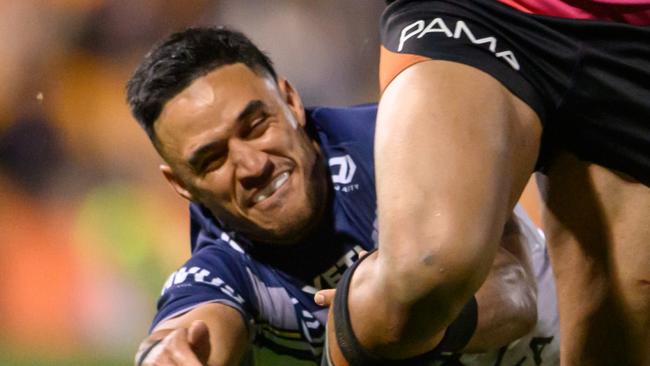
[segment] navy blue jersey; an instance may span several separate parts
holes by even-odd
[[[224,303],[240,311],[246,320],[254,343],[298,358],[314,360],[321,354],[327,310],[313,303],[313,295],[318,289],[335,287],[344,271],[357,259],[360,251],[374,249],[376,237],[376,200],[374,187],[373,146],[376,104],[349,108],[316,108],[307,110],[307,122],[318,140],[329,167],[334,191],[328,223],[303,243],[284,248],[255,245],[237,233],[224,231],[206,208],[194,203],[190,205],[192,257],[183,266],[169,277],[164,287],[152,328],[161,321],[183,313],[201,304],[212,302]]]
[[[300,359],[312,363],[319,360],[323,349],[325,325],[328,310],[315,304],[312,298],[317,289],[334,288],[344,272],[358,257],[360,251],[375,249],[377,240],[376,201],[373,157],[376,104],[346,108],[316,108],[307,110],[307,125],[319,143],[328,163],[334,192],[324,225],[303,242],[287,247],[256,245],[237,233],[226,231],[204,206],[190,204],[192,256],[185,265],[171,275],[164,286],[152,328],[161,321],[179,315],[205,303],[222,303],[237,309],[246,320],[255,350],[262,355],[263,365],[294,364]],[[541,236],[533,229],[530,234],[539,236],[531,244],[537,256],[533,258],[539,273],[538,279],[545,275],[545,282],[552,282]],[[543,327],[543,333],[552,335],[558,324],[552,322],[550,331]],[[554,309],[554,288],[546,293],[552,297],[550,307]],[[495,359],[505,357],[496,353],[489,360],[491,366]],[[290,355],[292,360],[278,360],[279,355]],[[553,311],[550,315],[555,321],[557,312]],[[523,353],[529,348],[522,343]]]

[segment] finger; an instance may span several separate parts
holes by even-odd
[[[325,290],[321,290],[316,293],[314,297],[314,300],[318,305],[323,306],[330,306],[333,300],[336,290],[334,289],[327,289]]]
[[[148,356],[145,360],[140,366],[180,366],[180,364],[176,362],[171,358],[170,354],[165,352],[155,355]]]
[[[152,342],[149,346],[140,353],[140,352],[136,355],[135,364],[137,366],[143,366],[162,365],[171,364],[168,358],[161,356],[161,349],[163,348],[163,344],[164,338],[159,340]]]
[[[172,355],[173,354],[176,340],[175,339],[179,337],[178,331],[174,331],[158,341],[152,343],[148,350],[144,351],[143,355],[139,356],[140,361],[136,360],[136,365],[141,366],[176,366],[180,364],[173,360]]]
[[[208,326],[204,322],[200,320],[195,320],[191,325],[188,332],[188,339],[190,346],[194,353],[197,357],[202,363],[207,363],[210,355],[211,351],[210,335]]]
[[[188,330],[183,328],[184,329],[178,329],[168,335],[170,338],[165,346],[165,352],[169,354],[170,358],[179,365],[194,366],[205,366],[197,357],[190,346],[188,339]]]

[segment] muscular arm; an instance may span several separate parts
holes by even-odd
[[[513,215],[507,223],[501,240],[501,244],[487,278],[476,294],[479,315],[477,329],[470,341],[463,351],[469,353],[479,353],[497,349],[525,335],[535,326],[537,319],[537,292],[535,276],[532,267],[528,239],[521,231],[517,217]]]
[[[538,151],[541,127],[534,112],[489,75],[467,66],[446,61],[427,61],[412,66],[397,76],[384,92],[379,106],[375,150],[380,235],[378,256],[362,263],[353,276],[348,303],[353,328],[362,345],[371,352],[387,358],[406,358],[430,350],[440,341],[443,331],[484,281],[492,264],[506,220],[533,169]],[[375,311],[364,311],[368,304],[373,304]]]
[[[141,343],[135,358],[136,362],[140,359],[142,353],[156,341],[161,340],[148,354],[142,365],[176,365],[199,366],[207,365],[212,366],[238,366],[249,345],[248,333],[243,319],[240,313],[232,307],[217,303],[210,303],[198,307],[180,316],[161,322],[147,338]]]
[[[495,350],[514,341],[528,333],[535,326],[537,319],[537,305],[536,280],[532,267],[530,250],[532,237],[526,235],[522,229],[523,223],[516,215],[512,215],[506,226],[500,245],[487,278],[475,295],[478,303],[478,324],[474,334],[462,352],[467,353],[478,353]],[[318,303],[324,306],[331,305],[335,290],[321,290],[316,297],[321,296]],[[330,341],[330,354],[336,354],[340,360],[340,350],[336,344]]]

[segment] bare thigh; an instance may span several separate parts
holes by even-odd
[[[540,176],[538,182],[545,205],[542,216],[557,284],[561,329],[562,365],[650,365],[650,189],[626,176],[580,160],[569,154],[559,156],[546,176]]]

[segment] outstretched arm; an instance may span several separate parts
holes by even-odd
[[[168,365],[201,366],[234,366],[239,364],[249,345],[248,331],[240,313],[232,307],[218,303],[209,303],[198,307],[180,316],[165,321],[159,324],[147,338],[143,340],[135,357],[135,365],[140,366]]]

